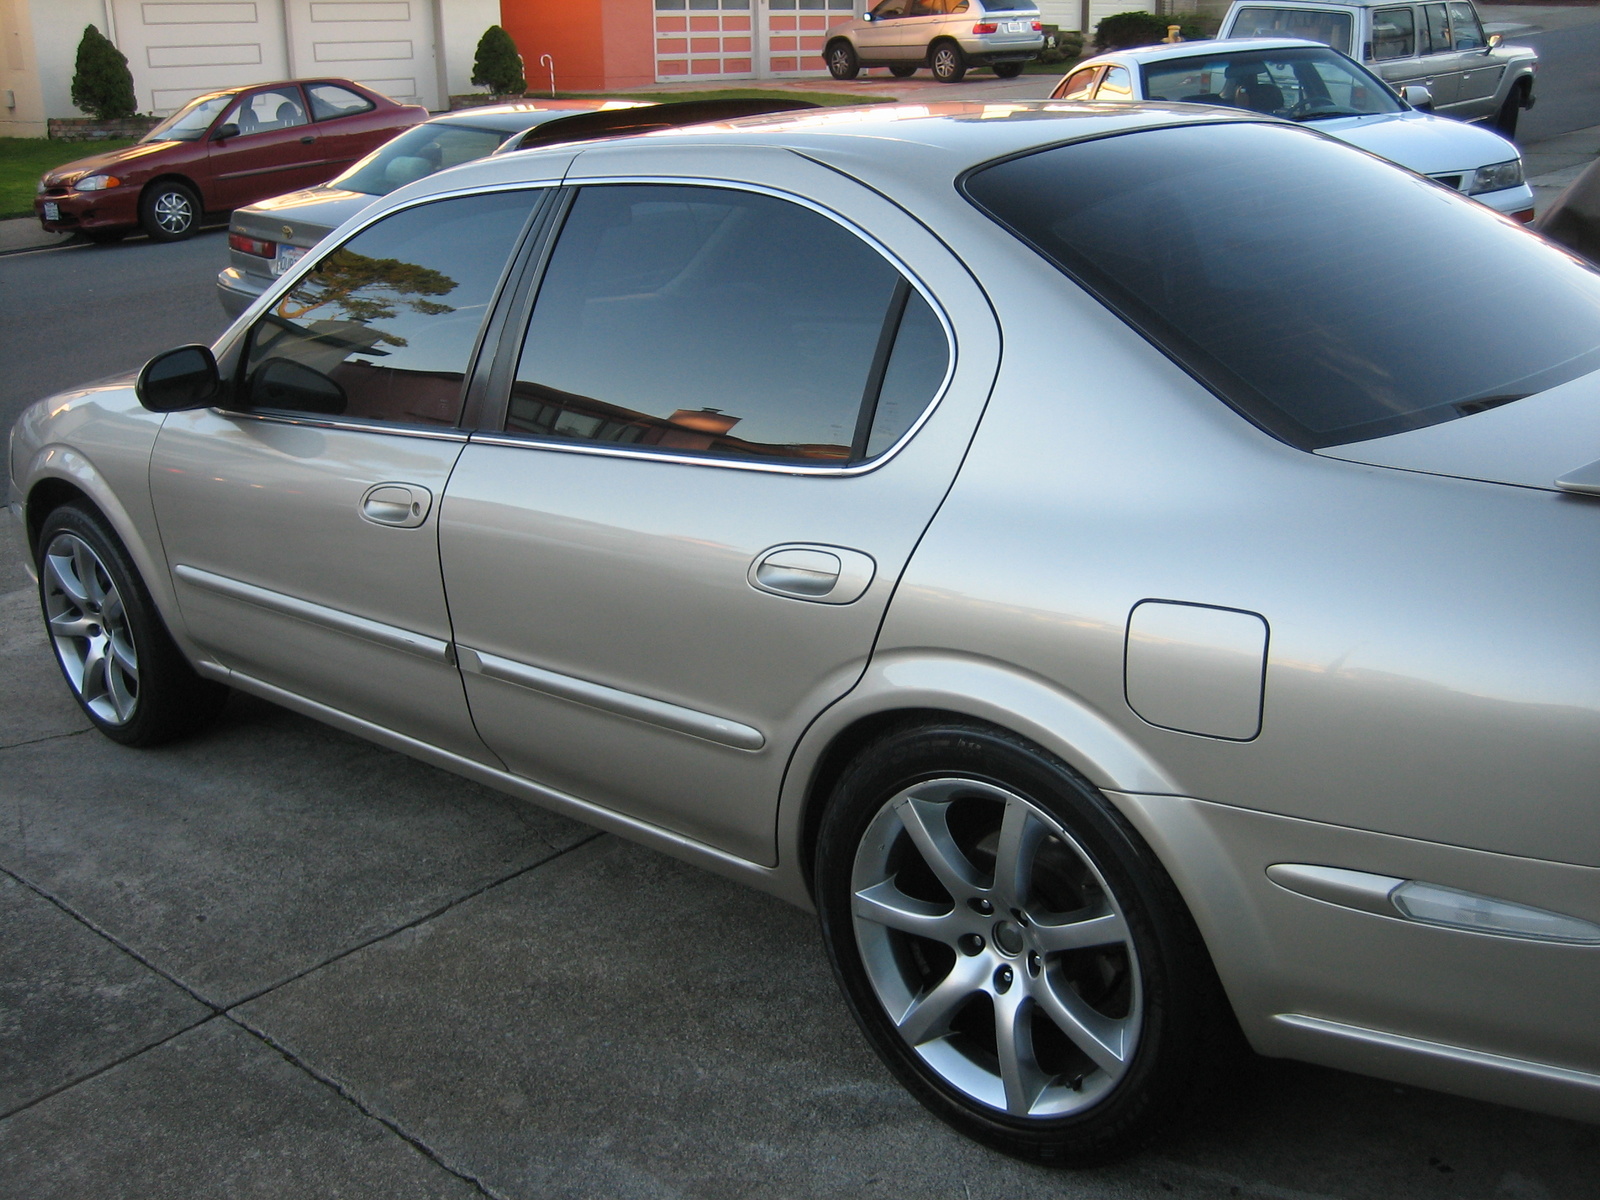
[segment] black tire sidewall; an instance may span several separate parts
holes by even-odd
[[[54,538],[63,532],[73,534],[88,544],[107,571],[121,599],[138,660],[138,695],[132,719],[117,725],[106,721],[90,710],[68,677],[52,642],[50,649],[70,693],[93,725],[111,739],[129,746],[156,745],[205,725],[219,712],[227,691],[222,685],[199,679],[178,650],[122,542],[98,513],[78,504],[66,504],[52,511],[43,521],[37,545],[38,592],[41,614],[48,625],[44,559]]]
[[[1135,831],[1092,786],[1058,760],[1003,731],[975,725],[952,724],[901,730],[876,742],[839,780],[819,830],[814,890],[824,939],[836,977],[857,1024],[894,1074],[933,1113],[968,1136],[1018,1158],[1060,1165],[1088,1166],[1122,1157],[1145,1143],[1182,1108],[1196,1076],[1216,990],[1194,927],[1165,871]],[[894,1029],[876,997],[855,943],[849,897],[855,849],[884,801],[921,779],[955,775],[993,783],[1022,795],[1060,820],[1094,861],[1124,910],[1139,958],[1145,1017],[1132,1066],[1109,1095],[1086,1111],[1060,1118],[1022,1120],[1000,1113],[963,1096],[924,1065]]]
[[[930,67],[938,81],[952,83],[960,81],[965,76],[966,68],[964,56],[959,47],[952,42],[940,42],[931,47],[928,56]],[[938,66],[940,55],[946,52],[953,56],[954,68],[942,74]]]
[[[844,41],[836,41],[828,46],[825,53],[826,62],[831,76],[838,80],[848,80],[858,76],[860,69],[859,57],[851,45]],[[848,60],[848,67],[835,67],[835,57]]]
[[[152,241],[167,242],[183,240],[193,235],[200,225],[202,216],[199,199],[195,192],[185,184],[174,182],[154,184],[141,196],[140,209],[140,224]],[[182,232],[171,232],[162,228],[155,216],[155,207],[161,196],[170,194],[181,194],[189,203],[193,215],[189,224]]]

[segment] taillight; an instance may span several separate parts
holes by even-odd
[[[998,24],[990,22],[982,22],[974,25],[972,31],[976,35],[993,34],[997,32],[999,28]]]
[[[251,255],[266,258],[274,258],[277,251],[276,243],[249,237],[240,234],[229,232],[229,248]]]
[[[1031,28],[1033,32],[1042,32],[1042,20],[1035,20],[1031,22]]]

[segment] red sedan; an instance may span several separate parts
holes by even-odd
[[[81,231],[93,240],[112,241],[141,226],[154,241],[173,241],[192,235],[206,213],[219,214],[264,198],[325,181],[402,130],[428,118],[422,106],[400,104],[349,80],[323,79],[258,84],[202,95],[160,124],[133,146],[80,159],[50,171],[41,180],[34,208],[46,231]]]

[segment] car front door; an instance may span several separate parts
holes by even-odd
[[[859,679],[901,569],[952,479],[996,370],[998,340],[981,293],[958,263],[913,219],[853,182],[793,155],[773,154],[762,172],[743,157],[688,151],[693,173],[746,183],[595,182],[625,167],[632,178],[686,175],[682,150],[633,147],[626,158],[597,148],[581,154],[567,182],[579,182],[529,315],[513,323],[493,371],[504,406],[499,433],[475,433],[449,482],[441,529],[442,561],[464,680],[478,731],[511,770],[556,791],[763,864],[773,862],[775,806],[785,762],[804,727]],[[868,228],[906,267],[866,240],[854,225]]]
[[[868,62],[881,62],[903,59],[909,56],[909,35],[904,30],[914,0],[883,0],[870,10],[872,19],[855,31],[859,57]]]
[[[1447,4],[1454,48],[1462,55],[1461,69],[1455,102],[1459,107],[1457,115],[1468,118],[1494,114],[1493,98],[1497,92],[1506,64],[1487,51],[1487,41],[1477,12],[1470,0],[1452,0]]]
[[[247,92],[212,133],[208,149],[208,168],[211,178],[205,199],[206,209],[219,211],[239,207],[267,197],[321,182],[328,176],[323,155],[316,146],[317,133],[308,120],[306,99],[297,85],[289,84]],[[218,137],[223,129],[238,130],[234,137]]]
[[[1442,111],[1454,104],[1458,97],[1464,57],[1455,47],[1449,25],[1447,5],[1442,2],[1419,5],[1419,66],[1423,73],[1421,81],[1431,91],[1435,109]]]
[[[164,424],[151,461],[152,497],[184,623],[193,639],[245,678],[469,758],[491,761],[471,725],[457,672],[438,561],[439,500],[467,437],[459,426],[465,376],[483,320],[517,240],[546,192],[538,189],[451,198],[389,214],[323,257],[257,319],[240,344],[230,407],[171,414]]]

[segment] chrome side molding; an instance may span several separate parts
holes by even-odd
[[[181,564],[172,567],[175,577],[198,588],[275,612],[443,664],[453,665],[455,660],[452,644],[445,641],[190,566]]]
[[[1267,867],[1267,876],[1278,887],[1313,899],[1377,915],[1470,932],[1548,942],[1581,945],[1600,945],[1600,925],[1572,916],[1426,882],[1320,865],[1279,863]]]
[[[526,664],[458,644],[458,656],[461,669],[549,695],[740,750],[755,751],[764,747],[765,737],[759,730],[729,719]]]

